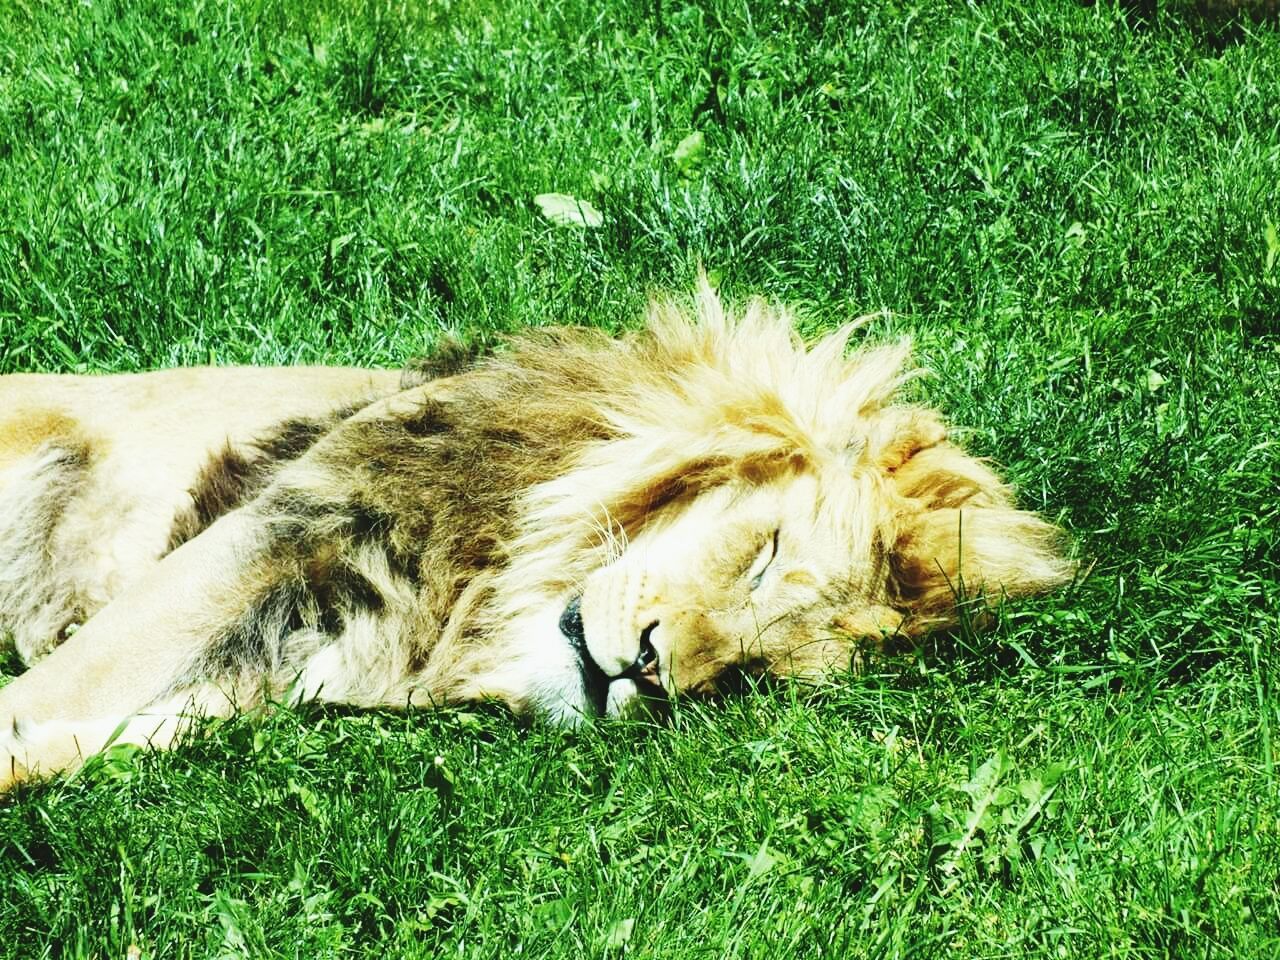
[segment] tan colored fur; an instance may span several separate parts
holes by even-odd
[[[398,387],[399,373],[342,368],[185,368],[141,375],[101,377],[25,374],[0,377],[0,642],[8,629],[20,656],[29,664],[50,651],[68,627],[85,621],[165,553],[175,515],[191,505],[190,490],[201,467],[226,443],[246,442],[283,419],[324,413],[341,405],[386,394]],[[47,597],[41,616],[29,610],[38,597]]]
[[[848,351],[849,327],[807,347],[797,340],[788,314],[756,301],[735,319],[705,286],[689,307],[655,303],[645,333],[616,341],[586,330],[533,333],[461,375],[395,393],[391,374],[315,370],[193,371],[96,380],[0,378],[0,409],[13,411],[0,428],[0,506],[26,504],[29,521],[0,522],[0,560],[44,584],[53,607],[84,611],[84,625],[0,693],[0,785],[69,767],[102,747],[123,721],[122,741],[167,745],[190,713],[224,713],[268,696],[394,706],[492,699],[562,720],[635,710],[646,697],[712,692],[737,671],[807,677],[854,667],[886,637],[955,623],[957,587],[993,599],[1047,590],[1068,578],[1055,527],[1016,507],[993,471],[951,444],[936,412],[892,403],[908,350],[904,344]],[[274,469],[264,486],[161,560],[168,534],[207,458],[289,417],[322,414],[369,392],[387,394],[335,425],[304,453]],[[30,660],[67,634],[65,617],[42,615],[0,579],[0,613]],[[580,647],[560,630],[568,609],[580,609]]]

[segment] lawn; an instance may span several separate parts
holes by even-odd
[[[0,8],[0,370],[114,371],[193,363],[354,362],[391,367],[451,336],[484,345],[530,324],[633,325],[651,289],[688,289],[703,266],[731,301],[760,293],[798,306],[811,333],[869,312],[868,340],[911,334],[930,376],[913,389],[948,412],[971,448],[999,463],[1026,503],[1065,525],[1088,575],[1061,594],[1004,608],[993,632],[944,637],[819,690],[780,685],[719,704],[686,704],[662,727],[608,722],[571,734],[485,709],[412,714],[287,711],[220,724],[176,753],[114,760],[0,800],[0,957],[271,957],[1274,957],[1280,954],[1280,793],[1274,745],[1280,719],[1280,33],[1270,24],[1220,27],[1169,6],[1145,18],[1109,3],[830,2],[401,2],[8,0]],[[599,226],[555,225],[532,198],[567,193],[599,210]]]

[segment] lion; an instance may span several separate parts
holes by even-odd
[[[939,413],[893,399],[907,376],[908,342],[850,348],[855,323],[805,345],[786,310],[758,300],[732,315],[705,281],[689,301],[653,300],[641,332],[618,338],[579,328],[528,332],[455,374],[437,378],[344,368],[199,368],[107,377],[18,374],[0,378],[0,630],[29,668],[0,690],[0,788],[72,769],[113,742],[165,749],[201,716],[224,716],[264,702],[327,702],[362,708],[430,707],[486,700],[566,724],[662,708],[672,697],[715,695],[742,674],[807,680],[854,671],[889,644],[957,624],[966,597],[981,606],[1058,587],[1073,575],[1059,527],[1021,508],[991,468],[953,443]]]

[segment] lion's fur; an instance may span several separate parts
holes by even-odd
[[[101,608],[197,524],[199,476],[228,444],[251,452],[254,440],[291,418],[321,417],[338,408],[395,390],[397,373],[337,368],[189,368],[149,374],[106,377],[26,374],[0,376],[0,642],[8,631],[20,656],[29,663],[48,653],[65,634]]]
[[[757,301],[733,318],[705,285],[692,303],[655,302],[644,333],[618,339],[579,329],[532,332],[459,374],[400,390],[385,373],[245,370],[242,398],[162,374],[97,380],[92,389],[117,409],[111,424],[71,402],[38,402],[17,378],[0,379],[21,414],[0,425],[0,518],[0,564],[0,619],[29,661],[48,655],[0,693],[0,761],[9,758],[10,778],[67,767],[105,742],[103,732],[136,713],[127,738],[164,743],[180,728],[184,706],[215,713],[267,696],[323,699],[364,706],[444,703],[490,698],[564,719],[631,709],[641,693],[708,692],[735,669],[807,676],[852,666],[884,637],[955,623],[957,589],[998,597],[1044,591],[1069,577],[1055,527],[1017,508],[992,470],[951,444],[936,412],[891,402],[905,376],[906,343],[848,351],[852,325],[806,348],[786,312]],[[67,523],[106,542],[146,541],[106,576],[89,575],[55,547]],[[155,468],[144,497],[131,497],[110,475],[111,452],[123,447]],[[562,611],[579,597],[583,628],[576,648],[560,631]],[[111,489],[124,522],[82,504]],[[185,407],[205,403],[199,427],[182,424]],[[17,581],[38,581],[41,589],[24,597]],[[80,615],[84,625],[50,653]],[[94,604],[90,587],[115,596]],[[64,400],[83,387],[60,384]]]

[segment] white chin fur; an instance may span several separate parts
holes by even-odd
[[[635,683],[628,679],[618,679],[610,683],[607,693],[605,712],[607,716],[626,716],[634,712],[639,705],[639,692]]]
[[[532,711],[564,726],[577,726],[586,719],[595,716],[595,709],[587,697],[577,656],[559,630],[559,619],[564,606],[554,602],[514,621],[511,626],[515,650],[519,651],[510,661],[507,669],[513,686],[523,686],[525,693],[525,702]]]

